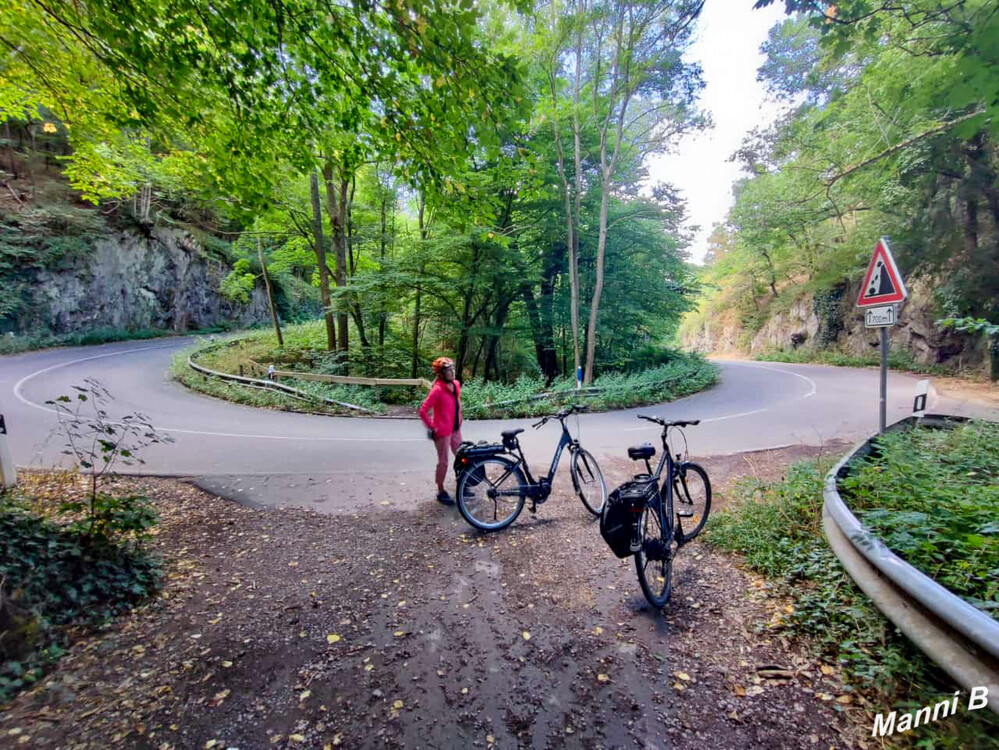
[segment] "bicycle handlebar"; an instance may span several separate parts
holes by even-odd
[[[557,419],[562,420],[574,413],[588,412],[589,408],[587,405],[572,405],[562,409],[556,413],[544,416],[537,422],[532,425],[536,430],[552,419]]]
[[[645,415],[637,415],[638,418],[658,424],[665,428],[672,427],[678,427],[695,426],[699,424],[701,420],[680,420],[670,421],[664,420],[658,417],[654,417]]]

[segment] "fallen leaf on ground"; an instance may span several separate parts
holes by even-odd
[[[341,640],[341,636],[337,634],[328,634],[327,639],[328,643],[332,645],[340,641]]]

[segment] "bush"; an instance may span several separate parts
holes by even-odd
[[[847,502],[863,523],[901,557],[955,593],[999,619],[999,423],[974,422],[952,430],[919,428],[904,432],[883,434],[877,441],[877,453],[855,466],[841,484]]]
[[[116,541],[107,536],[88,534],[75,524],[62,525],[38,517],[9,503],[0,509],[0,607],[6,614],[0,616],[0,625],[6,625],[6,630],[0,634],[0,704],[41,677],[46,667],[62,654],[66,638],[63,627],[99,624],[130,607],[136,602],[157,590],[161,579],[160,565],[133,541]]]

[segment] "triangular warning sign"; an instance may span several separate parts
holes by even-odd
[[[899,271],[892,255],[886,238],[881,238],[877,243],[874,253],[864,277],[857,306],[861,307],[897,303],[907,298],[908,294]]]

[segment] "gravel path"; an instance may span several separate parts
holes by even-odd
[[[161,596],[100,632],[80,637],[56,670],[0,716],[5,748],[222,748],[511,747],[770,748],[830,748],[850,745],[849,709],[834,701],[838,681],[773,628],[783,605],[768,596],[763,581],[743,571],[736,560],[697,542],[683,549],[677,564],[673,600],[662,615],[648,609],[641,595],[630,558],[619,562],[602,543],[594,521],[564,486],[533,517],[527,510],[508,532],[486,537],[474,533],[454,510],[418,499],[407,512],[389,506],[354,515],[325,515],[301,509],[263,509],[238,505],[175,479],[126,479],[153,496],[164,518],[154,544],[167,561],[167,584]],[[812,449],[797,448],[705,460],[724,503],[725,489],[736,475],[771,476]],[[623,462],[605,468],[609,485],[620,481],[632,467]]]

